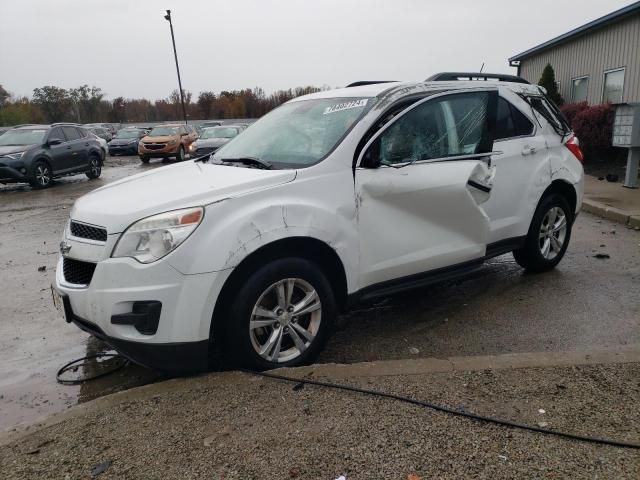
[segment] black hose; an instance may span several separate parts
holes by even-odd
[[[101,378],[114,373],[122,369],[128,364],[128,360],[116,353],[101,353],[99,354],[91,355],[76,359],[66,364],[59,369],[56,375],[57,382],[64,385],[78,385],[83,383]],[[75,367],[82,362],[88,360],[94,360],[100,358],[118,358],[124,360],[113,368],[99,373],[95,375],[69,380],[61,378],[64,373]]]
[[[246,373],[299,384],[306,384],[359,393],[396,400],[446,413],[471,419],[508,427],[575,440],[586,442],[612,446],[620,448],[640,449],[640,444],[614,440],[586,436],[575,434],[556,431],[518,423],[512,421],[479,415],[450,408],[432,403],[394,394],[334,383],[307,379],[294,378],[272,373],[247,370],[241,370]]]

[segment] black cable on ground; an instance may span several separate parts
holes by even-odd
[[[114,373],[122,369],[128,364],[128,360],[116,353],[101,353],[99,354],[91,355],[76,359],[66,364],[59,369],[56,375],[56,379],[58,383],[66,385],[78,385],[83,383],[101,378]],[[64,373],[78,367],[83,362],[87,360],[95,360],[101,358],[111,358],[122,359],[122,361],[113,368],[107,370],[91,376],[74,379],[65,379],[61,378]]]
[[[601,438],[592,437],[569,433],[562,432],[536,427],[507,420],[484,416],[457,410],[443,406],[399,395],[356,387],[328,382],[307,379],[293,378],[277,374],[266,372],[260,372],[248,370],[242,370],[243,372],[254,375],[290,382],[297,384],[306,384],[359,393],[396,400],[446,413],[471,419],[508,427],[580,441],[585,442],[612,446],[620,448],[640,449],[640,444]]]

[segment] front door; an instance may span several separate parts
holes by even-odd
[[[50,158],[51,156],[51,168],[55,174],[63,173],[70,170],[72,163],[72,147],[71,142],[68,142],[63,132],[61,127],[55,127],[50,130],[47,140]]]
[[[449,94],[420,101],[398,116],[371,139],[361,153],[355,175],[360,245],[360,288],[480,259],[484,257],[489,233],[489,220],[481,206],[490,196],[494,171],[489,165],[489,158],[497,91],[484,91]]]

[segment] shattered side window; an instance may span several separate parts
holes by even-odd
[[[486,126],[489,97],[487,91],[449,95],[426,102],[414,108],[399,119],[386,131],[380,136],[380,159],[382,164],[391,165],[401,163],[477,153],[477,148],[481,143]]]

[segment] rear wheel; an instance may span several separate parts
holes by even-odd
[[[317,357],[329,337],[337,311],[332,290],[328,281],[320,269],[314,264],[301,258],[286,258],[273,261],[254,272],[242,285],[231,305],[227,328],[229,340],[226,346],[233,362],[251,368],[266,369],[295,366],[309,363]]]
[[[102,163],[100,158],[96,154],[92,154],[89,159],[89,169],[86,173],[86,176],[90,179],[95,179],[100,177],[101,173]]]
[[[529,271],[540,272],[552,269],[562,260],[569,243],[573,220],[573,214],[567,201],[564,197],[558,194],[551,194],[541,201],[534,215],[525,243],[524,247],[513,252],[516,262]]]
[[[185,151],[183,146],[181,145],[176,156],[176,160],[179,161],[184,161],[185,159]]]
[[[53,173],[50,166],[46,161],[42,160],[35,161],[32,179],[29,182],[32,187],[40,189],[49,187],[53,181]]]

